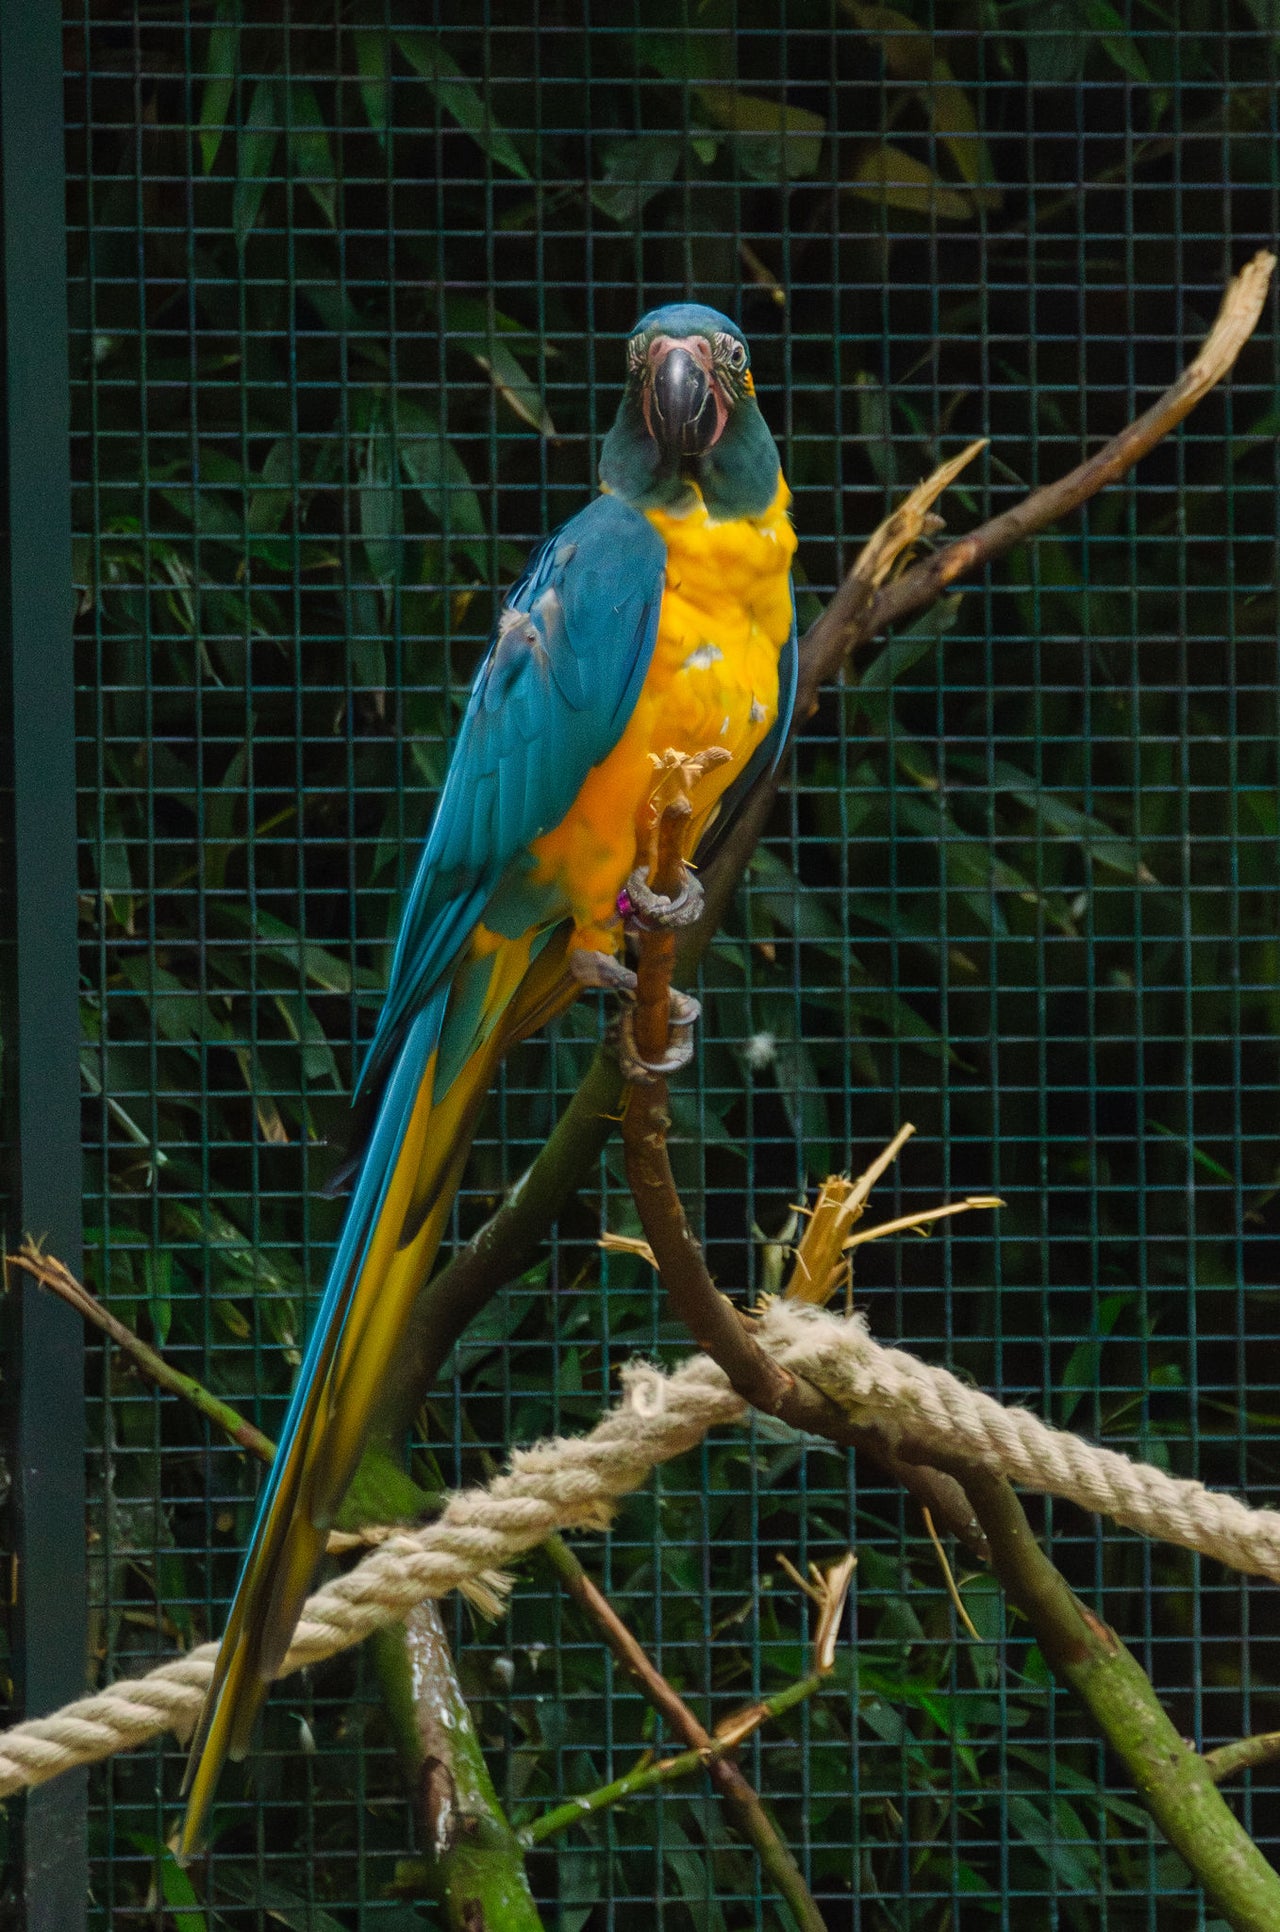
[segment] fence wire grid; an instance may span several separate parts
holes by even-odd
[[[694,294],[740,319],[794,495],[802,626],[904,488],[975,436],[991,441],[943,506],[954,533],[1071,466],[1146,404],[1195,350],[1231,271],[1277,235],[1277,17],[1267,1],[1025,0],[568,5],[93,0],[64,10],[86,1265],[94,1287],[176,1363],[274,1431],[342,1213],[319,1192],[338,1158],[353,1071],[380,1001],[399,906],[498,599],[532,544],[589,496],[634,317],[653,302]],[[1265,1502],[1280,1484],[1276,1234],[1280,1226],[1276,342],[1271,311],[1233,378],[1136,475],[860,662],[811,722],[766,842],[704,969],[698,1057],[676,1094],[677,1172],[720,1281],[758,1294],[795,1202],[827,1171],[865,1164],[904,1120],[918,1131],[876,1198],[893,1215],[967,1193],[999,1193],[1004,1209],[859,1252],[855,1294],[875,1330],[1056,1422]],[[860,1558],[831,1687],[743,1753],[833,1928],[910,1932],[992,1927],[1208,1930],[1214,1918],[985,1576],[962,1584],[979,1642],[960,1629],[914,1509],[842,1453],[755,1425],[669,1468],[582,1555],[650,1651],[708,1722],[804,1672],[806,1615],[776,1558]],[[350,1655],[273,1695],[254,1755],[224,1777],[207,1868],[184,1877],[168,1855],[183,1758],[173,1739],[101,1766],[90,1779],[90,1927],[401,1932],[432,1920],[394,1888],[412,1826],[373,1671]],[[245,1455],[89,1343],[89,1679],[102,1683],[221,1630],[259,1475]],[[427,1487],[475,1481],[508,1445],[590,1425],[631,1355],[682,1352],[645,1265],[595,1243],[636,1226],[612,1147],[545,1254],[470,1331],[417,1420],[411,1467]],[[518,1823],[672,1743],[535,1556],[497,1627],[448,1607],[460,1666],[503,1804]],[[1039,1515],[1071,1580],[1136,1649],[1182,1732],[1204,1745],[1280,1725],[1275,1591],[1057,1507]],[[690,1784],[596,1817],[529,1860],[546,1921],[570,1932],[789,1923],[707,1790]],[[485,1112],[452,1230],[465,1238],[538,1150],[588,1062],[602,1016],[588,1000],[511,1057]],[[1280,1837],[1276,1770],[1258,1770],[1232,1800],[1273,1857]]]

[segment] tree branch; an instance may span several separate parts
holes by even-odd
[[[541,1932],[541,1922],[525,1874],[524,1851],[502,1813],[455,1669],[438,1603],[426,1600],[409,1613],[402,1628],[379,1630],[372,1638],[385,1703],[411,1792],[415,1794],[422,1858],[415,1872],[428,1896],[436,1899],[449,1932]]]
[[[819,1691],[826,1680],[825,1672],[815,1671],[752,1706],[733,1730],[713,1733],[710,1745],[704,1749],[692,1748],[669,1758],[641,1764],[620,1778],[547,1811],[516,1834],[521,1844],[529,1849],[583,1821],[588,1816],[705,1770],[714,1762],[739,1749],[744,1740],[769,1721],[777,1719]]]
[[[1214,1783],[1221,1784],[1233,1779],[1245,1771],[1280,1760],[1280,1731],[1272,1731],[1243,1738],[1205,1753],[1203,1763]]]
[[[756,1791],[735,1763],[716,1749],[716,1742],[654,1664],[560,1536],[551,1536],[542,1546],[571,1596],[593,1622],[622,1668],[636,1681],[646,1698],[675,1734],[703,1759],[713,1784],[756,1851],[764,1869],[791,1910],[802,1932],[827,1932],[826,1923],[810,1893],[794,1857],[776,1829]]]
[[[622,1132],[627,1179],[672,1310],[698,1344],[722,1368],[736,1392],[748,1403],[800,1430],[864,1452],[901,1483],[946,1527],[981,1555],[981,1542],[973,1536],[973,1512],[959,1486],[948,1476],[896,1453],[879,1434],[851,1422],[839,1405],[813,1384],[783,1369],[757,1345],[749,1325],[711,1279],[701,1247],[687,1221],[671,1169],[667,1146],[670,1123],[667,1082],[659,1077],[646,1084],[629,1084],[623,1111]],[[644,1057],[658,1062],[667,1048],[670,974],[675,955],[669,934],[648,925],[639,931],[636,1037],[639,1044],[642,1017],[645,1023]],[[659,844],[673,845],[667,827],[678,807],[669,806],[659,821]],[[680,884],[675,873],[658,889],[673,897]]]
[[[178,1372],[116,1316],[55,1257],[43,1255],[28,1238],[18,1254],[5,1257],[5,1268],[19,1268],[76,1310],[82,1318],[108,1336],[153,1383],[184,1400],[241,1447],[265,1463],[274,1457],[274,1444],[249,1421],[191,1377]]]
[[[1144,1804],[1169,1843],[1177,1850],[1235,1932],[1273,1932],[1280,1923],[1280,1879],[1218,1792],[1210,1758],[1202,1757],[1179,1736],[1140,1665],[1114,1632],[1077,1599],[1035,1539],[1016,1494],[1005,1479],[982,1469],[956,1467],[953,1473],[962,1481],[988,1539],[993,1567],[1011,1602],[1024,1614],[1054,1675],[1080,1698],[1127,1769]]]

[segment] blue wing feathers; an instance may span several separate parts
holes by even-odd
[[[651,659],[664,583],[666,546],[645,517],[619,500],[604,494],[543,543],[506,599],[502,619],[473,688],[432,826],[406,905],[383,1013],[359,1083],[366,1090],[384,1074],[411,1014],[453,970],[461,949],[514,860],[565,816],[588,772],[612,751],[634,707]]]

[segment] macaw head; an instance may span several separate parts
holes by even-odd
[[[642,508],[663,507],[679,511],[701,497],[717,520],[763,513],[777,494],[780,472],[777,449],[756,402],[747,341],[729,317],[699,304],[681,303],[655,309],[641,318],[628,340],[626,385],[616,421],[604,444],[599,474],[605,487]]]

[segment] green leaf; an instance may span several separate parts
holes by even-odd
[[[893,429],[891,396],[873,375],[861,370],[854,379],[858,429],[868,460],[878,480],[891,490],[897,486],[896,448]]]
[[[358,480],[361,535],[371,571],[380,584],[387,588],[398,580],[402,567],[403,525],[399,495],[399,471],[381,403],[373,413],[360,458]]]
[[[1059,1384],[1064,1392],[1059,1404],[1058,1418],[1060,1427],[1067,1427],[1084,1394],[1097,1388],[1103,1347],[1120,1316],[1133,1300],[1130,1294],[1115,1294],[1105,1297],[1099,1304],[1094,1333],[1073,1350],[1059,1377]]]
[[[202,163],[206,175],[212,171],[225,132],[232,95],[238,54],[239,26],[237,19],[237,0],[218,0],[206,50],[205,79],[199,118]]]
[[[489,377],[496,391],[520,418],[551,440],[557,433],[537,387],[509,347],[498,338],[504,333],[524,333],[519,323],[472,297],[450,297],[443,306],[443,321],[450,341],[465,349]]]
[[[487,372],[498,394],[519,417],[547,438],[554,438],[556,430],[537,385],[528,375],[511,350],[501,343],[495,342],[484,346],[473,345],[471,351],[480,367]]]
[[[225,884],[227,866],[231,852],[244,841],[233,835],[236,814],[245,797],[244,787],[248,753],[246,744],[241,744],[233,754],[220,783],[206,789],[204,852],[205,881],[207,888],[216,891]]]
[[[168,1910],[164,1918],[173,1920],[175,1932],[208,1932],[208,1922],[198,1895],[188,1874],[178,1863],[172,1851],[149,1834],[130,1832],[127,1836],[130,1843],[157,1860],[160,1891]]]
[[[674,1874],[680,1892],[700,1932],[725,1932],[726,1921],[711,1867],[706,1856],[695,1848],[672,1809],[663,1819],[663,1860],[668,1870]],[[697,1589],[696,1579],[691,1588]]]
[[[278,993],[273,1002],[291,1036],[302,1049],[302,1070],[309,1083],[328,1082],[335,1091],[343,1091],[343,1083],[333,1050],[323,1029],[311,1008],[300,992]]]
[[[410,64],[425,81],[442,109],[466,131],[489,158],[524,180],[530,180],[529,172],[510,136],[494,121],[487,104],[434,36],[413,30],[402,30],[395,35],[396,44]]]
[[[1153,77],[1137,44],[1127,33],[1125,19],[1105,0],[1088,0],[1087,14],[1089,28],[1099,39],[1104,50],[1117,68],[1139,84],[1153,85]]]
[[[396,403],[396,436],[400,464],[434,519],[446,534],[480,540],[466,547],[480,569],[487,568],[486,528],[481,505],[465,465],[453,445],[445,437],[437,418],[421,404],[403,397]]]
[[[1098,818],[1083,811],[1056,793],[1039,788],[1032,777],[1007,761],[997,760],[991,773],[992,782],[999,789],[1007,792],[1037,817],[1050,832],[1077,841],[1090,857],[1133,882],[1148,885],[1158,883],[1133,842],[1120,835]]]
[[[1023,35],[1027,76],[1031,84],[1047,86],[1072,84],[1082,77],[1089,46],[1083,0],[1045,0],[1045,4],[1035,4],[1034,30]]]
[[[946,58],[935,50],[932,33],[893,8],[859,4],[859,0],[843,0],[844,5],[880,51],[889,74],[896,80],[911,85],[941,143],[945,146],[979,206],[998,207],[1001,201],[989,147],[981,135],[972,102],[957,82]]]
[[[259,479],[250,479],[246,521],[249,532],[254,535],[268,535],[278,530],[288,514],[294,501],[293,476],[295,446],[292,438],[284,438],[273,445],[265,457]]]
[[[329,136],[314,89],[309,84],[294,81],[289,84],[287,116],[289,161],[294,174],[302,181],[330,225],[336,225],[336,170]]]
[[[163,1349],[167,1342],[172,1320],[172,1284],[173,1254],[167,1251],[159,1252],[146,1251],[141,1256],[142,1274],[150,1318],[157,1347]]]
[[[384,145],[390,121],[391,98],[390,50],[385,32],[365,29],[355,32],[355,45],[357,70],[361,95],[371,128]]]
[[[120,964],[121,976],[144,997],[150,1019],[159,1037],[173,1044],[188,1046],[224,1042],[231,1036],[228,1024],[216,1018],[202,995],[159,964],[136,954],[125,957]]]
[[[370,968],[359,969],[353,978],[348,962],[313,942],[306,941],[296,929],[257,906],[251,913],[244,905],[214,901],[206,913],[211,923],[235,928],[239,932],[251,931],[256,941],[255,952],[275,958],[304,973],[307,979],[324,991],[348,996],[355,987],[385,991],[385,979]],[[213,955],[215,960],[225,959],[230,949],[220,948]]]
[[[806,1167],[811,1175],[823,1175],[831,1170],[830,1128],[825,1101],[826,1084],[821,1078],[808,1044],[797,1034],[792,999],[787,995],[765,995],[753,1000],[753,1019],[757,1036],[770,1041],[770,1056],[765,1065],[772,1074],[793,1137],[802,1147]]]
[[[819,169],[827,122],[813,111],[771,101],[730,87],[702,87],[695,90],[696,101],[707,118],[738,137],[734,147],[745,173],[767,184],[813,176]]]
[[[930,653],[955,624],[962,600],[961,593],[941,599],[907,631],[894,635],[862,672],[854,691],[854,706],[879,723],[887,722],[890,695],[895,685],[919,662]]]
[[[247,123],[240,131],[237,144],[237,178],[233,198],[232,224],[237,249],[242,251],[258,219],[275,156],[279,137],[279,110],[276,81],[267,77],[257,83],[251,101]]]
[[[228,1898],[253,1907],[267,1919],[291,1932],[346,1932],[339,1921],[311,1901],[304,1899],[278,1882],[264,1877],[252,1866],[240,1867],[225,1859],[219,1859],[217,1867],[217,1884]]]
[[[677,81],[731,80],[734,64],[732,35],[708,33],[704,30],[681,34],[644,34],[636,36],[635,45],[637,63],[651,67],[666,78]]]
[[[885,145],[867,151],[856,164],[852,174],[842,185],[843,191],[864,200],[937,219],[964,221],[974,218],[974,204],[967,193],[944,182],[924,163],[897,147]]]
[[[606,172],[591,185],[591,199],[610,219],[622,224],[633,222],[650,200],[675,179],[684,147],[678,136],[663,134],[643,134],[609,143],[602,149]]]
[[[1193,1163],[1215,1179],[1234,1186],[1237,1177],[1228,1169],[1198,1147],[1192,1145],[1190,1150]],[[1145,1123],[1147,1128],[1165,1138],[1175,1141],[1180,1145],[1186,1145],[1185,1135],[1149,1117]]]
[[[1072,1807],[1060,1798],[1054,1803],[1052,1817],[1048,1816],[1029,1797],[1014,1793],[1006,1799],[1006,1814],[1013,1831],[1035,1850],[1068,1890],[1084,1896],[1094,1896],[1098,1873],[1098,1855],[1090,1834]]]
[[[101,836],[92,848],[97,859],[98,883],[104,906],[123,929],[131,933],[134,928],[134,892],[129,851],[119,807],[109,793],[103,800]]]

